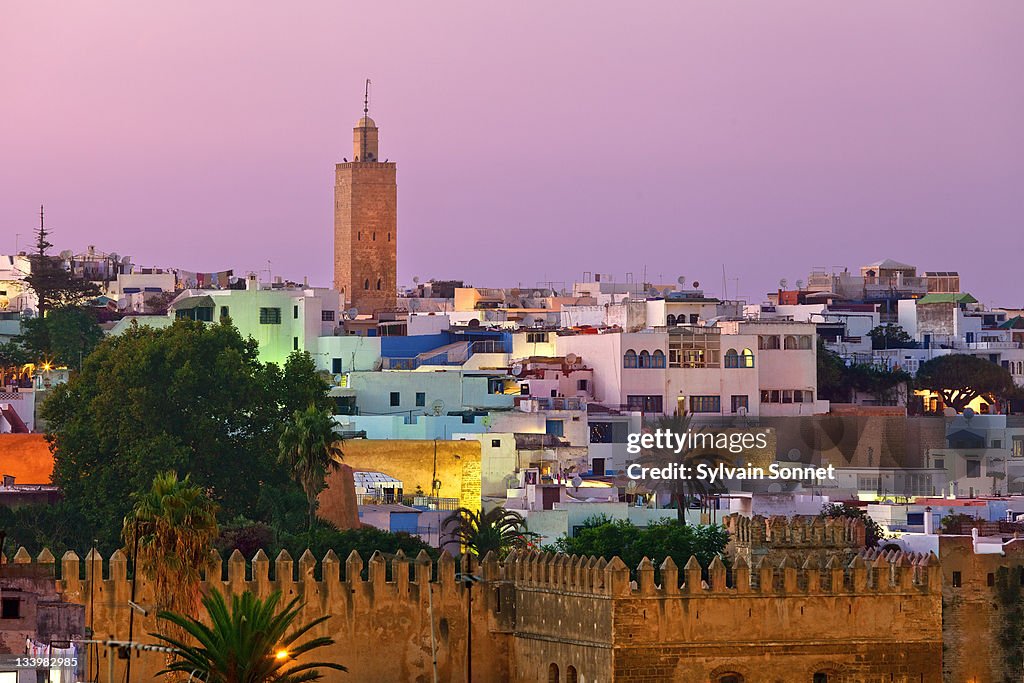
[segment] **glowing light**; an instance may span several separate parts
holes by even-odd
[[[278,650],[275,654],[275,658],[279,660],[287,659],[290,656],[287,650],[281,649],[283,650]]]

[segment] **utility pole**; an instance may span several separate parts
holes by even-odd
[[[465,583],[467,590],[467,635],[466,658],[466,683],[472,683],[472,588],[473,584],[482,580],[482,578],[472,574],[461,573],[456,575],[456,579]]]

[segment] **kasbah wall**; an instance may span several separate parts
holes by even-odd
[[[718,683],[732,676],[743,683],[813,682],[815,674],[827,674],[829,683],[911,683],[1019,681],[1020,673],[1006,667],[1007,651],[1020,659],[1020,590],[1012,609],[996,593],[1007,573],[1019,589],[1024,540],[1011,542],[1005,555],[977,555],[968,537],[940,537],[943,567],[934,555],[862,551],[845,560],[841,540],[861,538],[858,529],[843,520],[755,518],[743,524],[745,537],[735,546],[753,546],[754,567],[738,552],[729,570],[719,559],[703,572],[694,558],[681,569],[668,560],[657,568],[645,559],[632,576],[622,561],[529,552],[511,554],[502,562],[490,555],[481,563],[444,554],[434,565],[426,555],[339,559],[332,551],[319,563],[308,551],[296,562],[284,552],[273,562],[261,551],[248,563],[237,551],[224,564],[218,556],[205,584],[234,595],[248,589],[264,596],[275,590],[305,600],[303,620],[331,615],[316,635],[330,635],[337,643],[320,657],[349,666],[348,674],[326,672],[325,681],[431,682],[431,610],[436,637],[439,681],[464,681],[469,590],[455,579],[458,569],[483,577],[472,589],[473,681],[533,681]],[[86,622],[100,639],[127,639],[131,590],[125,555],[118,550],[106,562],[95,552],[83,561],[70,552],[62,559],[57,586],[66,599],[86,606]],[[147,681],[164,665],[163,655],[143,652],[133,660],[133,676]],[[154,642],[155,618],[136,616],[135,638]],[[140,579],[136,603],[153,605],[152,586]],[[1016,650],[1001,643],[1009,624],[1018,630]],[[27,564],[33,560],[21,549],[12,561]],[[759,546],[777,544],[790,552],[762,551]],[[123,661],[116,661],[117,675],[123,676]],[[37,563],[53,560],[44,552]]]

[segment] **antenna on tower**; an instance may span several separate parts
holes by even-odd
[[[366,79],[365,83],[364,100],[364,116],[368,116],[369,91],[371,83],[370,79]]]

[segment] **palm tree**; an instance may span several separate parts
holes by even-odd
[[[281,609],[277,609],[281,594],[278,590],[262,600],[249,591],[232,596],[230,610],[222,593],[214,589],[203,600],[209,625],[191,616],[169,611],[161,611],[157,617],[172,624],[190,637],[196,644],[186,644],[185,639],[158,634],[154,635],[177,650],[173,660],[158,674],[175,676],[188,675],[206,683],[300,683],[321,679],[320,669],[347,670],[343,665],[327,662],[300,662],[299,658],[310,651],[332,645],[336,642],[328,637],[316,637],[297,644],[306,634],[330,617],[323,616],[304,625],[292,628],[303,607],[297,596]]]
[[[127,552],[137,557],[137,571],[142,571],[154,584],[157,609],[174,609],[192,615],[197,609],[203,570],[210,566],[213,543],[219,532],[216,516],[218,507],[198,485],[193,484],[188,476],[180,480],[174,471],[157,474],[148,493],[136,494],[133,508],[123,522],[122,534]]]
[[[652,480],[648,485],[668,491],[677,508],[677,521],[682,524],[686,524],[686,510],[691,499],[699,501],[702,512],[710,510],[712,501],[726,490],[720,481],[712,482],[694,477]],[[733,465],[733,459],[713,451],[696,450],[687,448],[678,453],[672,448],[650,450],[637,461],[645,467],[664,467],[673,463],[678,463],[688,468],[688,472],[695,472],[698,465],[703,464],[711,470],[720,464]],[[681,435],[687,433],[691,428],[691,416],[685,415],[661,416],[648,425],[652,431],[659,429]]]
[[[309,524],[310,530],[315,522],[317,497],[324,488],[328,471],[340,469],[339,459],[343,457],[333,415],[311,404],[305,411],[295,411],[292,420],[285,428],[279,440],[279,461],[288,466],[297,482],[303,489],[307,497],[309,508]]]
[[[492,550],[500,557],[504,557],[511,549],[525,546],[529,534],[525,519],[518,513],[498,506],[485,513],[479,513],[464,507],[457,509],[445,521],[442,527],[446,530],[450,529],[462,545],[477,556],[482,557]]]

